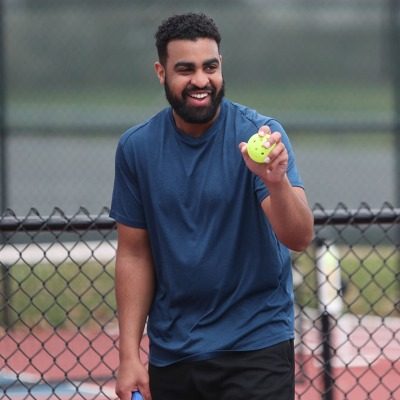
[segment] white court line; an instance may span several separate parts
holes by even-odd
[[[40,382],[40,375],[36,375],[32,373],[22,372],[17,374],[13,371],[5,370],[0,369],[0,382],[4,382],[4,377],[6,381],[15,381],[19,379],[20,380],[31,384]]]
[[[71,262],[81,264],[90,261],[97,261],[106,264],[112,261],[115,255],[116,247],[116,241],[82,241],[78,242],[65,242],[18,244],[8,244],[0,247],[0,262],[7,266],[18,264],[34,265],[41,264],[48,264],[59,265],[66,262]]]
[[[76,389],[77,394],[85,393],[90,394],[97,395],[101,393],[111,398],[115,398],[115,390],[110,388],[98,386],[98,385],[91,383],[81,383],[78,381],[72,381],[73,384]]]

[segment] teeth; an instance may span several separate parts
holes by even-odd
[[[191,97],[193,97],[197,99],[205,99],[203,98],[207,97],[208,94],[206,93],[200,93],[202,94],[198,93],[200,94],[191,94]]]

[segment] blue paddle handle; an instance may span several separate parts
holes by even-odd
[[[139,393],[141,392],[136,391],[132,393],[132,397],[131,400],[143,400],[143,398],[141,394]]]

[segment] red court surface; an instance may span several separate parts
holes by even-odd
[[[379,317],[371,316],[360,317],[350,314],[344,314],[337,320],[331,334],[332,358],[332,373],[334,381],[333,400],[400,400],[400,319],[392,317],[383,319]],[[307,400],[320,400],[323,389],[323,369],[324,365],[321,355],[321,335],[312,322],[305,321],[303,328],[302,343],[297,345],[297,376],[296,393],[298,399]]]
[[[118,361],[117,341],[118,333],[116,329],[109,329],[104,332],[99,330],[29,330],[1,333],[0,340],[1,357],[0,362],[0,398],[16,400],[28,399],[35,400],[54,399],[89,400],[115,399],[113,375],[117,369]],[[400,400],[400,324],[399,319],[392,318],[383,325],[381,320],[372,317],[364,321],[362,326],[354,326],[358,321],[349,315],[333,332],[334,346],[336,350],[332,362],[335,383],[333,400]],[[301,346],[297,345],[296,400],[320,400],[323,389],[322,371],[323,364],[320,353],[321,343],[318,331],[314,328],[307,330],[307,325]],[[143,362],[147,361],[148,338],[143,336]]]

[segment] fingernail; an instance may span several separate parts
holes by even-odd
[[[265,141],[263,144],[264,147],[269,148],[271,145],[269,141]]]
[[[268,164],[271,160],[269,160],[271,159],[267,156],[264,161],[264,163]]]

